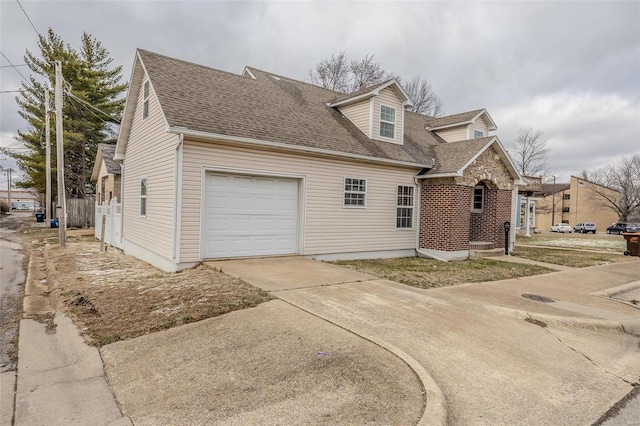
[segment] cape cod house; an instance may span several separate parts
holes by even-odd
[[[186,268],[206,259],[297,254],[321,259],[364,258],[423,255],[443,259],[467,258],[472,248],[504,248],[503,222],[511,220],[520,176],[497,137],[490,134],[497,127],[485,109],[437,118],[406,111],[412,101],[395,79],[346,95],[250,67],[237,75],[138,49],[135,60],[114,159],[122,162],[124,251],[170,272]]]

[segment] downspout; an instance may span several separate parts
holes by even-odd
[[[180,238],[181,234],[180,230],[181,222],[182,179],[182,166],[183,146],[184,134],[180,132],[175,150],[174,177],[174,212],[173,216],[174,220],[173,227],[173,257],[176,267],[180,262]]]
[[[125,220],[124,215],[125,215],[124,204],[124,185],[125,179],[124,175],[125,171],[124,159],[120,163],[121,172],[120,193],[121,214],[120,229],[120,245],[123,250],[124,248],[124,224]]]

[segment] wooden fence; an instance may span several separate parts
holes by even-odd
[[[67,227],[84,228],[90,228],[95,226],[95,200],[90,198],[88,199],[66,198]]]

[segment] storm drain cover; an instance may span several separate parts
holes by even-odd
[[[556,301],[550,298],[538,295],[532,294],[522,294],[522,297],[528,299],[545,303],[552,303]]]

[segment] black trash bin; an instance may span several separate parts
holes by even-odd
[[[624,255],[631,256],[640,256],[640,232],[635,232],[631,233],[621,233],[625,239],[627,243],[627,249],[624,253]]]
[[[45,216],[45,214],[43,213],[37,213],[35,214],[36,218],[36,221],[39,222],[44,222]]]

